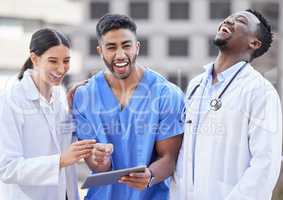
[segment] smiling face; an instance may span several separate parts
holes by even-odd
[[[50,87],[61,84],[62,80],[63,80],[64,76],[69,69],[70,54],[69,49],[69,48],[63,45],[56,45],[58,46],[51,47],[40,56],[38,56],[34,53],[31,53],[31,59],[33,63],[34,68],[33,69],[33,75],[36,76],[39,81],[44,84],[49,86]]]
[[[104,61],[107,67],[114,77],[118,79],[125,79],[129,77],[132,71],[135,66],[136,58],[138,54],[139,48],[139,43],[136,39],[136,35],[132,31],[128,29],[116,29],[109,31],[102,36],[99,43],[101,43],[97,49],[99,53]]]
[[[221,23],[219,27],[214,41],[217,46],[221,49],[230,48],[242,50],[258,48],[258,46],[260,42],[257,38],[256,33],[258,26],[260,22],[252,13],[246,11],[242,11],[232,15],[227,18]]]

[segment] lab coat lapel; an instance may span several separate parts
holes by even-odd
[[[185,182],[183,190],[184,194],[188,194],[187,190],[193,189],[192,171],[193,147],[192,140],[193,142],[193,137],[197,137],[197,135],[193,135],[193,128],[195,125],[197,118],[197,116],[199,111],[200,101],[205,88],[203,86],[201,82],[201,85],[196,89],[195,94],[193,94],[190,100],[186,98],[186,106],[187,112],[186,110],[185,127],[185,135],[183,148],[184,154],[183,152],[184,165],[182,168],[183,173],[183,177],[187,177],[183,180]],[[192,90],[196,87],[195,86],[191,86]],[[191,91],[187,93],[190,94]]]
[[[39,92],[34,83],[31,76],[32,75],[32,71],[33,70],[29,69],[24,73],[24,76],[22,80],[23,88],[25,92],[24,92],[27,98],[33,102],[36,108],[43,116],[48,125],[49,130],[51,134],[55,144],[59,152],[60,152],[60,147],[58,139],[56,133],[56,124],[55,126],[56,121],[54,117],[52,121],[52,115],[55,115],[55,113],[53,112],[48,113],[44,110],[40,104],[40,96]],[[56,105],[56,98],[55,96],[55,102],[54,102]]]
[[[41,113],[42,111],[43,116],[48,124],[49,131],[53,139],[58,151],[61,152],[61,150],[57,135],[56,131],[56,127],[55,123],[56,125],[55,115],[54,111],[50,112],[52,111],[47,112],[46,110],[41,107],[39,99],[36,104],[38,109],[39,109]]]

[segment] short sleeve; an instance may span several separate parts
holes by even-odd
[[[166,139],[175,136],[184,132],[184,123],[182,119],[183,119],[184,106],[184,97],[183,93],[180,89],[173,85],[168,86],[170,87],[166,87],[162,89],[159,105],[160,110],[159,117],[159,125],[157,135],[157,139],[158,141]]]
[[[72,112],[73,116],[76,126],[75,135],[79,140],[88,139],[96,139],[96,134],[90,122],[87,118],[87,115],[89,111],[88,108],[88,104],[90,99],[88,93],[87,88],[83,86],[77,89],[74,95],[73,100]]]

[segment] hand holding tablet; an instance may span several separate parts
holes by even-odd
[[[83,189],[91,187],[105,185],[117,183],[120,178],[131,174],[132,173],[144,173],[146,169],[146,167],[145,165],[141,165],[136,167],[123,169],[110,171],[106,172],[99,173],[90,175],[91,176],[87,177],[83,184],[81,188]]]
[[[121,177],[118,182],[120,183],[127,184],[128,186],[128,187],[137,189],[139,190],[143,190],[151,185],[151,181],[152,177],[154,177],[152,173],[149,168],[146,168],[144,172],[133,172],[128,175]]]

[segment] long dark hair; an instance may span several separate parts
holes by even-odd
[[[63,34],[53,29],[48,28],[44,28],[35,32],[32,36],[29,48],[30,49],[30,53],[32,52],[36,54],[38,56],[40,56],[46,51],[50,48],[58,45],[62,44],[67,47],[70,48],[70,43],[66,36]],[[28,69],[32,69],[33,68],[33,64],[30,57],[29,57],[24,64],[21,69],[19,75],[18,73],[18,78],[20,81],[23,77],[24,72]]]

